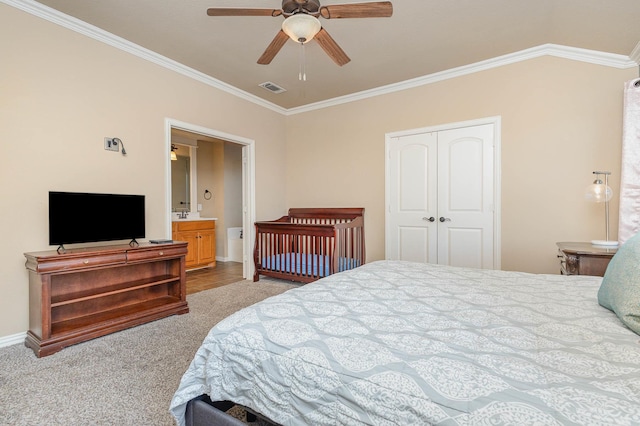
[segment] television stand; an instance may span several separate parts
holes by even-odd
[[[25,253],[26,264],[29,274],[29,329],[24,343],[39,357],[50,355],[68,346],[168,316],[187,313],[185,258],[187,251],[187,242],[175,242],[167,244],[156,244],[142,243],[138,246],[120,245],[72,249],[59,253],[55,250]]]

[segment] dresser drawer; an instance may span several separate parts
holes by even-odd
[[[173,244],[161,245],[152,248],[141,250],[129,251],[127,254],[127,262],[131,263],[156,259],[160,259],[183,256],[187,254],[187,245],[183,243]]]
[[[127,258],[125,252],[102,255],[91,256],[73,257],[65,256],[58,259],[53,258],[42,260],[38,262],[36,272],[41,273],[52,273],[83,269],[109,265],[123,264],[126,263]]]

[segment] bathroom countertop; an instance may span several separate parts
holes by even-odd
[[[189,217],[184,219],[173,217],[172,218],[172,222],[178,222],[197,221],[216,220],[217,220],[217,218],[203,217]]]

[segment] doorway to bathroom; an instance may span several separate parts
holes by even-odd
[[[171,235],[171,227],[175,215],[182,214],[195,219],[203,217],[216,219],[216,263],[233,262],[241,263],[242,276],[237,280],[253,276],[253,265],[251,261],[251,245],[255,215],[255,190],[254,141],[246,138],[171,119],[166,119],[166,172],[167,178],[166,187],[167,235]],[[189,169],[181,172],[181,188],[187,180],[186,190],[187,195],[180,195],[182,204],[179,212],[174,211],[177,200],[173,200],[172,181],[172,154],[177,152],[189,157]]]

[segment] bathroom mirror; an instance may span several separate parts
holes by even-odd
[[[177,148],[173,151],[176,155],[176,159],[171,161],[171,208],[173,212],[191,211],[191,180],[192,182],[191,173],[192,164],[191,157],[191,151],[190,147],[181,145],[173,145]]]

